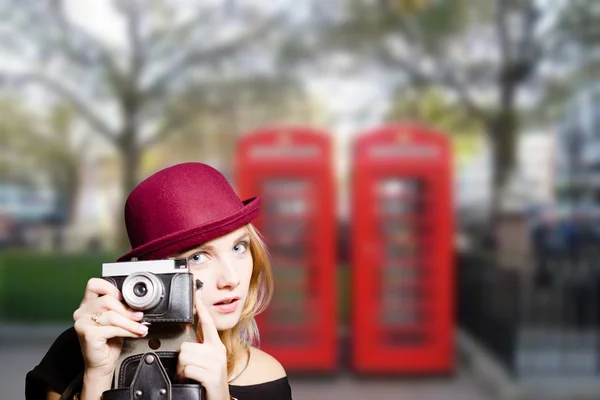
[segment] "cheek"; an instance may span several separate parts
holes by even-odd
[[[206,288],[211,287],[215,285],[215,279],[213,275],[208,268],[203,270],[199,270],[191,271],[193,276],[194,282],[199,279],[203,284],[203,290]]]
[[[253,262],[251,257],[246,260],[244,260],[244,262],[240,267],[240,278],[241,284],[242,284],[246,287],[246,291],[249,285],[253,269]]]

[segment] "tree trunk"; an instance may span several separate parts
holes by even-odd
[[[497,243],[495,234],[502,211],[502,199],[505,194],[509,180],[514,170],[517,135],[516,117],[514,107],[514,102],[515,86],[509,82],[504,82],[501,87],[501,107],[499,111],[492,119],[488,128],[492,146],[492,189],[490,219],[490,225],[492,237],[491,242],[492,247],[495,248]]]
[[[121,155],[122,163],[122,169],[121,198],[117,221],[117,241],[116,245],[117,249],[120,253],[127,251],[130,247],[129,241],[125,227],[125,223],[123,213],[126,199],[138,183],[139,166],[141,155],[135,139],[137,134],[133,128],[129,128],[123,132],[121,144],[119,151]]]

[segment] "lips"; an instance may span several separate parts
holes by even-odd
[[[232,297],[234,298],[229,298],[223,299],[213,305],[213,306],[218,312],[223,313],[229,313],[233,312],[237,309],[239,302],[239,297]]]
[[[230,297],[232,298],[227,298],[223,299],[218,302],[214,303],[215,306],[219,305],[230,304],[235,301],[239,300],[239,297]]]

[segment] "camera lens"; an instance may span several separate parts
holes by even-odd
[[[156,307],[164,296],[164,288],[162,282],[157,276],[152,273],[143,271],[145,272],[135,272],[127,276],[123,282],[122,289],[123,298],[126,304],[136,310],[140,310],[144,311]]]
[[[139,282],[135,284],[133,288],[133,292],[136,296],[141,297],[145,296],[148,293],[148,289],[145,283],[143,282]]]

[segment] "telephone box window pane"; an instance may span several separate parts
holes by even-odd
[[[394,244],[388,244],[385,249],[386,260],[396,261],[415,256],[419,253],[417,246],[398,246]]]
[[[422,320],[421,316],[421,312],[415,307],[410,307],[404,306],[403,308],[399,308],[395,309],[391,308],[387,308],[387,311],[383,313],[382,318],[382,325],[390,327],[405,326],[414,326],[419,324]]]
[[[308,317],[309,311],[309,298],[307,293],[303,290],[288,289],[288,290],[275,291],[272,303],[269,308],[268,317],[269,315],[269,320],[277,324],[290,323],[297,325],[303,324],[309,321]]]
[[[299,179],[278,179],[264,180],[262,187],[262,198],[264,206],[262,230],[270,250],[273,263],[275,285],[279,290],[275,291],[273,300],[265,315],[272,327],[280,327],[302,325],[310,322],[308,282],[311,252],[309,245],[310,232],[309,225],[311,199],[314,194],[314,187],[310,181]],[[268,342],[274,343],[271,337]]]
[[[401,238],[410,237],[413,235],[418,234],[417,224],[411,221],[400,221],[386,220],[381,223],[382,230],[382,234],[388,237],[397,237]]]
[[[308,205],[305,199],[284,198],[282,199],[277,199],[277,201],[268,201],[264,210],[268,213],[286,215],[297,216],[306,214],[308,210]]]
[[[279,238],[283,237],[295,239],[296,241],[305,237],[307,232],[307,225],[305,221],[277,221],[272,219],[265,223],[263,231],[264,235],[271,237]]]
[[[382,282],[415,282],[422,277],[423,273],[421,268],[417,265],[411,266],[402,266],[400,267],[396,265],[391,266],[387,265],[382,268]]]
[[[422,185],[420,181],[415,179],[387,178],[379,181],[376,190],[376,195],[378,199],[379,214],[384,215],[395,216],[402,215],[410,215],[420,211],[422,199]]]
[[[417,327],[423,322],[422,305],[427,300],[422,290],[422,260],[424,253],[421,249],[423,238],[423,230],[419,229],[423,218],[425,185],[418,179],[388,178],[379,181],[377,188],[377,202],[379,209],[377,225],[385,258],[384,264],[380,266],[380,303],[382,307],[379,316],[382,326],[392,329],[397,328]],[[394,340],[413,342],[415,337],[402,333],[394,336]]]
[[[311,182],[305,180],[297,179],[270,179],[263,183],[263,186],[267,194],[274,194],[278,196],[283,195],[293,195],[295,196],[306,192],[310,190]]]
[[[392,201],[387,199],[380,201],[380,212],[385,215],[395,216],[396,215],[410,215],[420,211],[419,203],[412,201],[399,201],[395,199]]]
[[[273,302],[277,304],[276,308],[277,307],[286,308],[302,308],[306,304],[308,299],[307,295],[304,290],[289,290],[285,291],[275,291],[273,298]]]
[[[291,246],[282,244],[272,243],[269,240],[269,249],[272,255],[273,259],[295,259],[296,261],[301,260],[307,255],[307,251],[304,247],[300,245],[296,246]]]
[[[411,197],[418,196],[421,189],[421,182],[416,179],[388,178],[380,181],[378,187],[380,196],[389,197]]]
[[[278,331],[270,332],[261,332],[261,340],[272,345],[295,348],[296,347],[310,345],[314,344],[316,336],[311,332],[307,332],[303,330],[293,330],[295,331],[276,332]]]
[[[388,290],[386,288],[394,289],[401,288],[409,286],[414,286],[418,284],[418,279],[421,277],[417,268],[409,268],[395,268],[391,269],[385,268],[382,271],[382,286],[384,290]]]
[[[387,345],[395,346],[412,347],[417,347],[426,345],[428,340],[428,336],[422,331],[415,332],[388,332],[384,333],[383,342]]]
[[[284,268],[279,268],[274,270],[274,275],[278,280],[278,282],[285,283],[293,283],[304,284],[308,278],[307,269],[303,268],[299,265],[294,266],[287,266]]]

